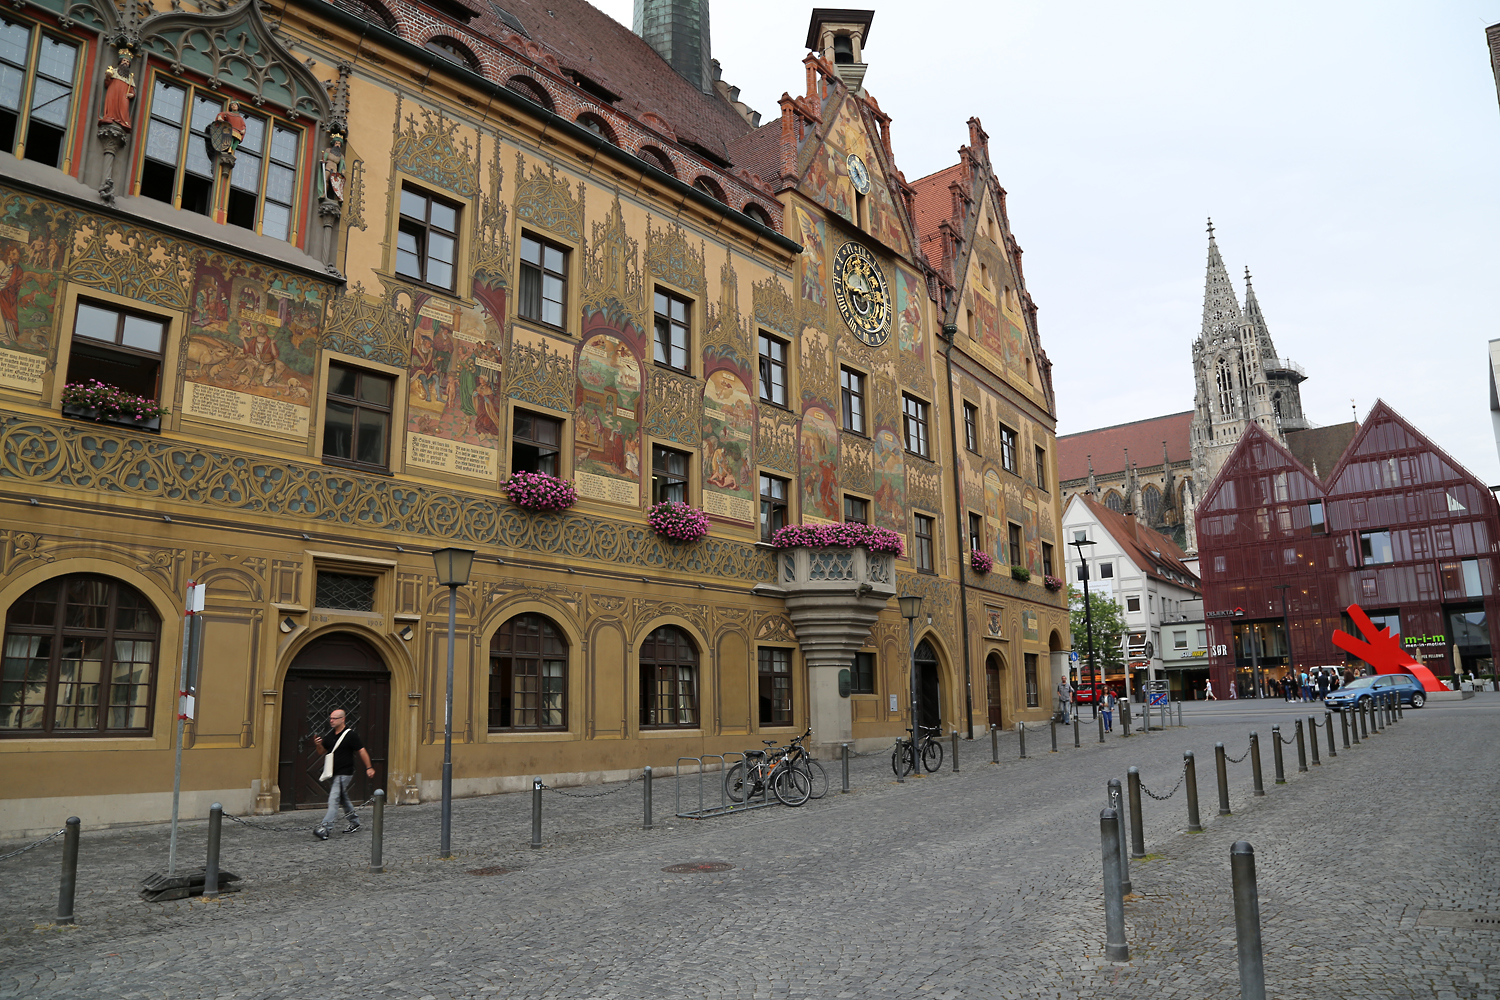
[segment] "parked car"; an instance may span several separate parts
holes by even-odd
[[[1400,702],[1413,708],[1421,708],[1425,704],[1426,696],[1422,685],[1412,674],[1401,673],[1360,677],[1330,693],[1324,698],[1325,706],[1331,711],[1342,711],[1346,708],[1356,707],[1360,702],[1368,702],[1377,694],[1395,693],[1400,697]]]
[[[1102,698],[1105,685],[1097,684],[1091,686],[1085,683],[1081,683],[1075,687],[1075,704],[1093,704],[1096,692]]]

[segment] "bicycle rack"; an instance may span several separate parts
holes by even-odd
[[[675,815],[680,818],[703,819],[765,807],[776,803],[769,795],[769,786],[764,784],[758,795],[747,789],[745,801],[738,803],[729,801],[724,779],[733,764],[747,761],[744,753],[730,752],[725,754],[707,754],[700,757],[678,757],[674,779]],[[696,775],[698,787],[698,806],[696,810],[683,811],[681,799],[681,782],[684,770],[684,761],[697,764],[697,772],[687,772],[690,778]],[[718,805],[705,805],[703,778],[707,769],[705,761],[717,760],[718,785],[720,801]]]

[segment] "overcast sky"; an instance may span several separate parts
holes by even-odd
[[[1321,425],[1346,421],[1382,397],[1488,484],[1500,483],[1500,466],[1488,411],[1487,340],[1500,337],[1500,110],[1483,29],[1500,19],[1500,0],[1427,2],[1075,3],[1053,1],[879,2],[865,51],[867,88],[891,117],[896,161],[910,181],[955,162],[971,114],[983,120],[1038,313],[1042,342],[1054,365],[1060,434],[1192,408],[1191,344],[1200,331],[1209,215],[1232,277],[1248,266],[1278,352],[1306,367],[1303,402],[1307,417]],[[773,119],[782,91],[802,92],[808,3],[714,3],[712,52],[749,105]],[[603,0],[602,8],[629,26],[632,0]]]

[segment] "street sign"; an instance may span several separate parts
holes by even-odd
[[[1075,664],[1079,662],[1080,658],[1078,653],[1075,651],[1070,651],[1069,658],[1070,658],[1070,662]]]
[[[1166,707],[1169,703],[1169,693],[1166,691],[1151,691],[1149,694],[1149,705],[1154,708],[1157,707]]]

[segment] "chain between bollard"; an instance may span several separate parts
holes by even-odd
[[[1251,752],[1251,747],[1247,745],[1247,750],[1237,758],[1228,756],[1226,750],[1225,759],[1227,763],[1236,764],[1244,762]]]
[[[1176,783],[1170,791],[1164,795],[1159,795],[1153,792],[1143,782],[1140,782],[1140,789],[1148,796],[1157,801],[1167,801],[1182,787],[1186,774],[1186,763]]]
[[[570,792],[539,782],[540,786],[543,790],[550,791],[565,797],[583,799],[600,798],[615,794],[630,787],[636,782],[644,780],[644,774],[640,777],[630,778],[620,783],[616,787],[596,792]]]
[[[35,849],[61,837],[67,833],[65,827],[48,836],[24,847],[0,856],[0,861],[19,856]]]

